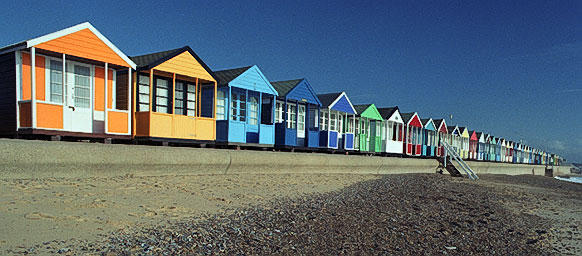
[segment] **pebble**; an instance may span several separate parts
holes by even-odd
[[[499,204],[503,198],[491,189],[466,183],[450,182],[455,178],[439,175],[422,174],[418,175],[386,175],[379,179],[358,183],[338,191],[295,198],[278,199],[263,207],[253,207],[228,214],[215,215],[200,221],[194,220],[177,221],[169,224],[134,232],[112,232],[108,243],[88,250],[104,255],[124,255],[141,254],[166,255],[204,255],[213,254],[246,255],[289,254],[297,255],[380,254],[413,255],[450,253],[464,255],[480,254],[519,255],[539,255],[550,254],[552,248],[544,247],[542,231],[549,229],[539,217],[513,214]]]

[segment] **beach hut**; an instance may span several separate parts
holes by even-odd
[[[359,150],[363,152],[382,152],[382,144],[381,142],[383,119],[381,115],[378,111],[374,104],[365,104],[363,105],[354,105],[356,112],[356,145],[359,146]]]
[[[461,151],[460,156],[464,159],[468,159],[469,157],[469,149],[470,137],[470,133],[467,127],[459,127],[461,140],[461,145],[460,147]]]
[[[494,137],[496,136],[491,136],[490,142],[489,145],[490,148],[489,159],[487,160],[492,161],[497,161],[498,149],[498,138]]]
[[[515,142],[514,145],[514,152],[513,159],[514,163],[522,163],[522,147],[521,143]]]
[[[321,103],[320,125],[319,144],[320,148],[330,149],[355,150],[355,116],[357,112],[345,92],[335,92],[337,93],[318,94],[317,96]]]
[[[512,141],[507,141],[506,148],[506,157],[505,162],[513,163],[514,147],[514,142]]]
[[[421,121],[424,125],[423,129],[422,142],[422,155],[425,156],[431,157],[436,155],[437,133],[436,127],[434,122],[432,118],[427,118],[429,119],[421,119]]]
[[[478,156],[479,138],[476,131],[469,131],[469,159],[477,160]]]
[[[0,136],[50,136],[54,139],[58,139],[62,136],[78,138],[101,139],[130,139],[130,129],[131,125],[129,92],[130,81],[119,78],[119,74],[131,72],[136,64],[122,52],[92,25],[86,22],[62,30],[0,48],[0,87],[3,91],[0,95]]]
[[[378,108],[378,111],[384,120],[382,135],[382,152],[393,154],[403,154],[403,135],[404,123],[398,107],[396,106],[389,108]]]
[[[482,151],[479,152],[481,156],[481,159],[478,159],[482,161],[487,161],[489,160],[490,146],[490,141],[491,137],[489,134],[483,133],[482,134],[483,142],[481,142],[481,138],[480,140],[480,144],[482,143]]]
[[[477,142],[477,155],[476,159],[482,162],[485,157],[485,133],[481,132],[477,132],[477,138],[479,139]]]
[[[504,160],[505,152],[505,140],[502,138],[498,138],[497,141],[496,150],[495,161],[497,162],[501,162]]]
[[[461,148],[462,144],[460,135],[460,131],[458,126],[449,126],[447,127],[449,135],[449,143],[457,153],[460,157],[461,155]]]
[[[401,113],[404,123],[405,121],[405,139],[403,147],[404,153],[408,155],[420,156],[422,152],[422,136],[423,124],[416,112],[409,113]]]
[[[316,94],[309,82],[305,79],[297,79],[285,81],[273,82],[271,83],[278,93],[275,116],[275,144],[277,147],[298,148],[310,148],[312,149],[319,148],[320,132],[320,113],[322,104]]]
[[[275,104],[274,106],[275,98],[278,94],[270,83],[258,67],[256,65],[245,67],[215,71],[214,74],[217,79],[218,86],[217,91],[216,138],[217,144],[228,145],[260,146],[271,147],[275,144],[275,127],[274,122]],[[178,84],[176,94],[183,93],[182,87]],[[180,98],[181,94],[176,97]]]
[[[132,59],[137,65],[137,70],[133,77],[133,118],[134,122],[132,134],[137,141],[151,141],[197,143],[201,144],[214,143],[216,138],[216,118],[215,113],[227,114],[226,105],[219,105],[216,98],[217,80],[212,71],[208,67],[189,46],[180,48],[132,57]],[[242,113],[243,103],[234,107],[231,112],[238,117]]]
[[[449,136],[447,127],[446,122],[444,119],[434,119],[433,121],[434,123],[437,127],[437,145],[436,156],[440,156],[439,157],[444,155],[444,147],[442,143],[443,141],[447,141],[449,140]]]

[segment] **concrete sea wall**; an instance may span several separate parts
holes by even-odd
[[[133,175],[139,176],[217,174],[266,173],[347,173],[370,174],[411,173],[434,173],[439,165],[435,159],[424,159],[389,157],[376,157],[352,155],[258,151],[245,151],[175,147],[123,145],[110,145],[95,143],[59,142],[0,139],[0,177],[6,179],[45,178],[78,178]],[[467,162],[477,173],[516,174],[531,174],[544,175],[544,166],[475,162]]]

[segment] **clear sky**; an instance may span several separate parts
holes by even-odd
[[[6,1],[0,11],[0,45],[5,45],[89,21],[123,51],[131,56],[190,45],[206,63],[214,70],[257,64],[271,81],[306,77],[318,93],[345,90],[354,103],[374,103],[378,106],[399,106],[403,112],[417,112],[423,117],[439,118],[453,116],[452,123],[532,145],[563,155],[571,162],[582,162],[582,1],[389,1],[100,1]]]

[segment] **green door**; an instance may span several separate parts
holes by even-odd
[[[367,119],[362,118],[361,123],[361,128],[359,137],[360,143],[360,150],[363,151],[369,151],[369,143],[368,139],[369,127],[369,123]]]

